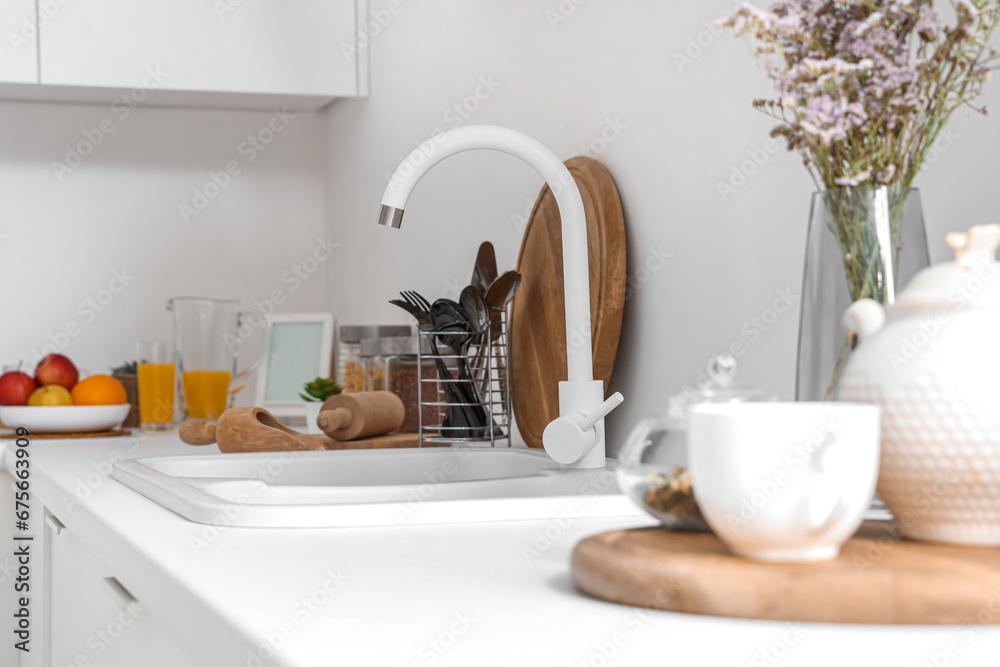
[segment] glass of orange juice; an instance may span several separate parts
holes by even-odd
[[[172,347],[164,342],[144,342],[137,344],[137,369],[141,428],[145,431],[158,431],[172,428],[174,419],[174,401],[176,373]]]
[[[226,370],[182,370],[182,384],[190,417],[198,419],[218,419],[229,405],[232,371]]]
[[[261,311],[246,313],[239,311],[239,300],[195,297],[175,297],[168,301],[167,308],[173,315],[175,338],[175,351],[180,380],[180,401],[182,408],[191,418],[217,420],[232,403],[234,395],[245,387],[247,375],[254,372],[265,358],[270,323]],[[256,331],[260,334],[264,342],[254,361],[248,367],[238,370],[237,363],[241,345]]]

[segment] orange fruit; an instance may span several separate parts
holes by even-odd
[[[125,388],[119,381],[108,375],[94,375],[76,383],[71,392],[74,404],[78,406],[85,405],[118,405],[127,403],[127,397]]]

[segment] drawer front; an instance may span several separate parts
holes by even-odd
[[[52,667],[197,667],[202,664],[192,658],[161,625],[158,621],[86,548],[79,540],[56,520],[49,519],[48,537],[51,541],[50,654]]]

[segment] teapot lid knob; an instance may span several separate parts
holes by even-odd
[[[1000,245],[1000,225],[996,224],[972,226],[967,232],[957,232],[949,233],[946,237],[946,242],[955,252],[955,259],[965,265],[971,265],[975,263],[985,261],[990,262],[994,260],[997,249]]]

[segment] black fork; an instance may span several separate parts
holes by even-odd
[[[413,291],[405,291],[400,293],[405,301],[391,300],[390,303],[407,311],[418,321],[419,328],[423,331],[432,333],[428,337],[443,390],[448,404],[442,425],[447,431],[444,435],[452,435],[457,438],[481,437],[481,430],[475,430],[483,425],[476,407],[468,404],[476,402],[477,398],[468,396],[461,383],[455,383],[450,371],[440,356],[429,302],[419,294]]]

